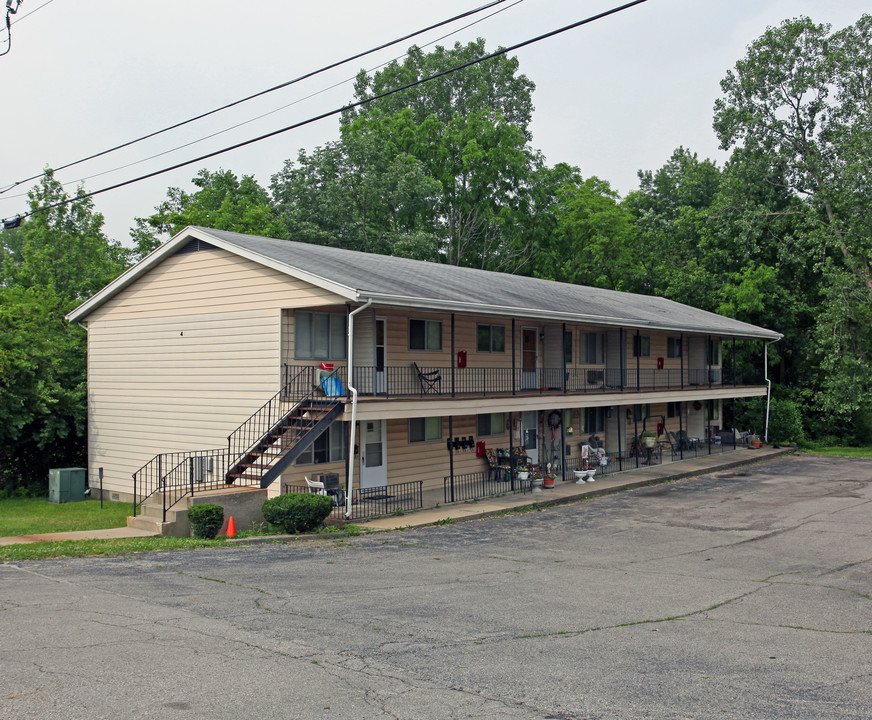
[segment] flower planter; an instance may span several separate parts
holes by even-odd
[[[761,441],[751,441],[750,443],[750,447],[754,449],[759,449],[763,447],[764,443]]]
[[[551,476],[547,476],[543,478],[543,488],[553,488],[555,483],[555,479]]]
[[[529,472],[525,471],[521,471],[523,472],[518,472],[517,475],[518,479],[523,480],[527,480],[529,477]]]

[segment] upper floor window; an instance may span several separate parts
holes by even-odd
[[[477,416],[477,434],[480,436],[502,435],[506,432],[505,413],[493,413],[489,414],[482,414]]]
[[[587,332],[580,332],[580,355],[579,362],[582,364],[605,364],[605,337],[603,333]]]
[[[650,357],[650,336],[640,335],[635,335],[633,338],[633,357]]]
[[[442,439],[442,417],[423,417],[421,418],[410,418],[408,422],[409,430],[409,443],[416,443],[433,441]]]
[[[442,322],[434,320],[409,319],[409,350],[442,351]]]
[[[501,325],[477,324],[477,350],[480,352],[488,352],[501,353],[505,352],[505,343],[506,339],[505,332],[505,326]]]
[[[306,360],[342,360],[346,358],[346,318],[345,314],[302,311],[296,311],[295,316],[295,334],[294,355],[295,359]]]
[[[667,337],[667,357],[672,358],[680,358],[682,355],[682,339],[679,337]]]
[[[706,365],[720,365],[720,341],[716,339],[709,339],[706,345]]]
[[[564,333],[564,347],[565,363],[568,365],[572,363],[573,347],[573,334],[571,330],[566,330]]]

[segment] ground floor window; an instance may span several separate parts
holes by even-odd
[[[490,414],[482,414],[477,416],[477,434],[480,436],[488,436],[504,434],[506,430],[505,413],[492,413]]]
[[[410,418],[408,422],[409,430],[409,443],[419,443],[440,440],[442,437],[442,417],[423,417],[421,418]]]
[[[676,402],[668,402],[667,405],[667,417],[670,418],[680,417],[680,403]]]
[[[606,409],[602,407],[588,408],[582,410],[582,416],[584,419],[584,425],[583,432],[590,434],[605,432],[605,423]]]
[[[296,462],[299,465],[320,464],[343,461],[347,456],[347,423],[342,421],[335,421],[313,442],[311,446],[301,453]]]

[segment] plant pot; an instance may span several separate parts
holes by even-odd
[[[645,447],[650,448],[655,447],[657,440],[653,437],[642,437],[642,441]]]
[[[551,476],[547,476],[543,478],[543,488],[553,488],[555,483],[555,479]]]
[[[517,472],[517,477],[522,480],[527,480],[529,477],[529,472]]]
[[[762,448],[764,443],[761,441],[753,441],[750,443],[750,447],[754,449],[758,449]]]

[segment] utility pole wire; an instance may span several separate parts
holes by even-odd
[[[56,208],[169,172],[284,133],[289,131],[373,102],[380,99],[454,73],[466,68],[536,43],[625,10],[648,1],[646,0],[633,0],[633,1],[549,32],[483,56],[432,75],[368,98],[363,99],[265,134],[169,167],[146,174],[139,177],[35,209],[16,217],[20,220],[38,213]]]
[[[60,166],[52,170],[59,171],[108,154],[209,116],[286,87],[378,51],[392,46],[421,34],[480,12],[507,1],[505,0],[492,0],[481,6],[407,34],[399,38],[312,71],[295,78],[187,119],[108,149]],[[39,178],[43,173],[17,181],[0,190],[1,195],[19,185]],[[7,15],[7,25],[9,20]]]
[[[114,168],[87,175],[74,180],[68,180],[61,183],[62,187],[69,185],[77,185],[89,180],[117,172],[149,161],[191,146],[254,122],[327,92],[355,79],[355,75],[309,94],[279,107],[212,133]],[[515,0],[511,4],[466,24],[422,45],[422,49],[428,47],[462,31],[482,22],[519,4],[525,0]],[[405,53],[370,68],[365,71],[369,73],[409,55]],[[24,192],[18,194],[10,195],[2,199],[9,199],[21,197],[27,197],[29,193]],[[11,186],[1,191],[0,195],[15,187]]]

